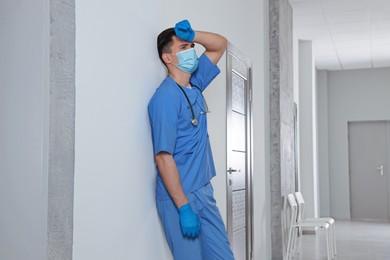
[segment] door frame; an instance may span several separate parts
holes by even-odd
[[[347,121],[347,130],[348,152],[348,174],[349,196],[349,206],[350,218],[353,219],[352,216],[352,186],[351,181],[352,179],[351,166],[350,143],[351,142],[350,137],[350,126],[351,124],[362,123],[370,123],[381,122],[385,123],[386,128],[390,125],[390,120],[358,120],[354,121]],[[387,221],[390,221],[390,193],[389,195],[390,189],[390,169],[389,171],[390,164],[390,155],[388,154],[385,159],[385,163],[387,164],[386,171],[387,177],[389,178],[387,181],[388,203],[387,208]],[[389,129],[386,129],[385,136],[386,142],[386,148],[390,148],[390,142],[389,138],[386,137],[390,137],[389,133]],[[370,219],[370,221],[377,221],[382,222],[383,220]],[[390,153],[390,149],[387,151]]]
[[[228,44],[226,54],[226,66],[227,70],[226,75],[227,79],[227,83],[226,87],[227,91],[226,97],[227,121],[227,126],[229,126],[231,122],[231,112],[232,104],[231,100],[232,94],[232,57],[236,58],[248,68],[246,99],[246,141],[246,182],[246,226],[246,251],[247,259],[253,259],[253,239],[254,235],[253,228],[253,127],[252,104],[252,62],[247,58],[229,41]],[[233,243],[232,238],[232,231],[230,230],[232,226],[232,207],[228,207],[232,204],[232,197],[229,195],[232,194],[231,186],[229,183],[228,171],[226,175],[226,179],[227,215],[227,231],[230,242]],[[226,168],[227,172],[229,168],[229,158],[228,153],[231,146],[231,142],[229,139],[231,129],[227,128],[227,141],[226,164]]]

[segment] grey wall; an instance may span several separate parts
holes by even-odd
[[[271,199],[272,255],[272,259],[283,259],[283,241],[281,227],[281,219],[283,203],[283,196],[295,191],[295,172],[294,149],[294,105],[293,82],[293,64],[292,60],[293,54],[292,19],[292,9],[288,0],[270,0],[270,78],[270,120],[271,154],[270,158],[271,170]]]
[[[50,81],[49,150],[48,203],[48,259],[59,260],[64,259],[72,259],[73,233],[73,203],[74,173],[75,119],[75,4],[74,0],[50,0]]]
[[[318,107],[318,154],[319,162],[318,160],[319,193],[319,202],[320,206],[319,213],[320,216],[330,216],[330,188],[329,183],[330,179],[329,172],[329,152],[328,113],[328,82],[327,71],[318,71],[317,74]]]
[[[18,1],[10,0],[2,0],[0,4],[0,213],[0,259],[24,260],[28,259],[35,260],[46,259],[47,208],[48,144],[48,119],[49,55],[49,2],[45,0],[22,0]]]
[[[349,176],[348,163],[348,149],[347,126],[348,121],[390,120],[390,104],[389,100],[390,94],[390,68],[384,68],[380,69],[354,70],[349,71],[331,72],[327,72],[328,100],[328,114],[329,148],[330,208],[331,215],[338,218],[350,218]],[[323,85],[320,82],[319,86]],[[326,171],[326,168],[321,169]]]
[[[2,1],[0,8],[0,131],[0,213],[0,259],[38,259],[72,259],[74,144],[74,80],[75,76],[74,65],[75,46],[74,41],[74,4],[71,0]]]

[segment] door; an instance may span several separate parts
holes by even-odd
[[[351,202],[351,215],[352,219],[362,219],[385,220],[389,220],[389,172],[388,168],[389,164],[389,155],[390,151],[389,142],[390,123],[385,121],[376,121],[372,122],[357,122],[349,123],[348,127],[349,135],[350,192]]]
[[[227,54],[227,157],[227,229],[228,235],[236,260],[244,260],[251,259],[252,245],[252,204],[251,186],[252,182],[251,171],[251,97],[250,67],[233,47],[230,44]]]

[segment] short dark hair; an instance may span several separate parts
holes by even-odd
[[[160,33],[157,38],[157,44],[158,54],[160,59],[165,66],[165,63],[163,59],[162,58],[162,54],[165,53],[171,53],[171,47],[173,43],[173,36],[176,36],[176,34],[174,30],[174,28],[168,28]]]

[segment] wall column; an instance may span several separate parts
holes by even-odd
[[[318,97],[318,162],[319,198],[319,202],[320,206],[319,212],[319,216],[331,216],[330,205],[330,187],[329,164],[329,148],[328,125],[329,124],[328,117],[328,84],[327,80],[328,76],[328,71],[317,71],[316,81],[317,85]]]
[[[50,0],[50,91],[49,98],[50,102],[49,127],[49,165],[48,188],[48,246],[47,251],[48,259],[58,260],[67,259],[72,259],[73,235],[73,193],[74,189],[75,127],[75,0]]]
[[[301,191],[305,199],[305,217],[318,217],[319,209],[319,199],[318,194],[319,190],[318,179],[318,167],[317,114],[317,94],[315,80],[315,67],[314,63],[312,41],[299,41],[299,120],[299,138],[300,160],[299,166],[301,185]]]
[[[295,191],[294,129],[293,63],[292,11],[292,8],[288,0],[271,0],[270,3],[270,105],[270,143],[271,149],[270,161],[271,175],[270,179],[271,191],[271,201],[272,259],[283,259],[284,250],[283,237],[281,226],[282,220],[283,199],[286,195]]]

